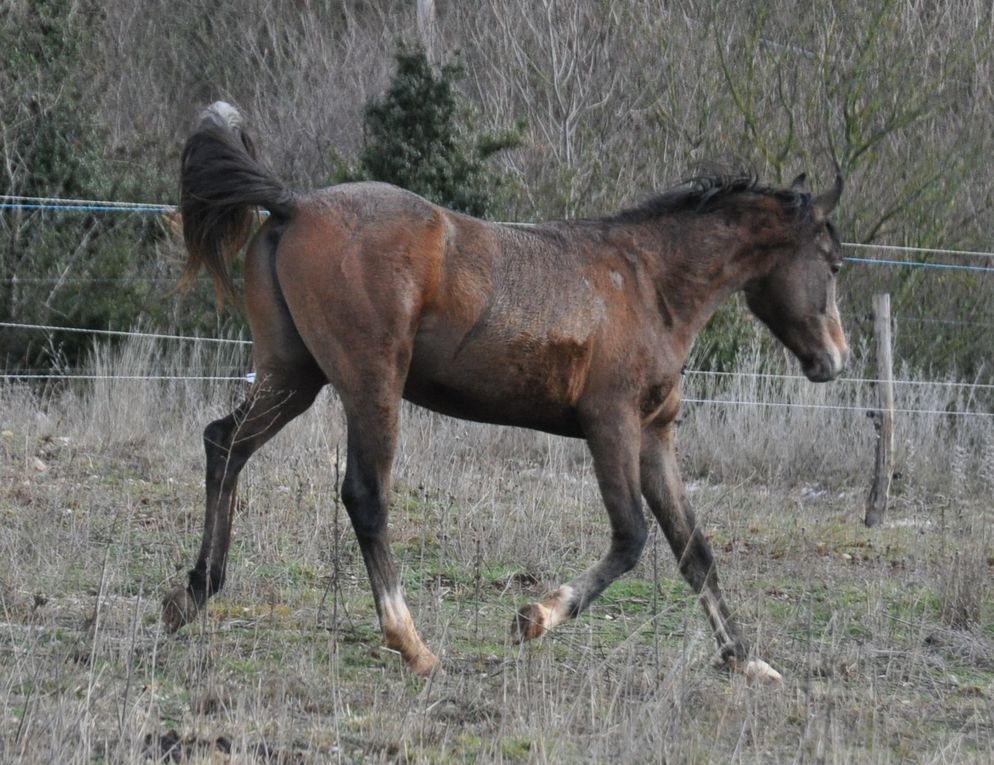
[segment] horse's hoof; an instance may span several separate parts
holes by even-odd
[[[167,633],[174,633],[188,623],[193,621],[198,610],[195,600],[185,588],[177,588],[165,596],[162,603],[162,621]]]
[[[409,671],[420,677],[427,678],[431,676],[440,676],[445,674],[441,664],[437,657],[431,651],[425,650],[410,660],[405,662]]]
[[[521,608],[517,613],[511,627],[512,642],[521,643],[542,636],[547,629],[549,609],[538,603],[531,603]]]
[[[781,685],[783,682],[783,676],[766,662],[758,659],[752,659],[743,663],[732,661],[730,663],[730,667],[732,671],[743,676],[751,683],[756,683],[768,685]]]

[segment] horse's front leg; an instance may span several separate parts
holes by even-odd
[[[577,616],[618,577],[633,568],[639,560],[647,538],[647,531],[639,489],[638,470],[639,423],[634,413],[622,411],[602,412],[601,416],[587,423],[585,431],[603,501],[607,510],[612,534],[608,550],[600,560],[574,580],[561,586],[540,602],[530,604],[520,609],[512,626],[512,638],[518,642],[539,637],[565,619]]]
[[[710,545],[698,526],[686,499],[679,471],[671,425],[650,425],[643,433],[640,466],[642,493],[663,530],[676,557],[682,574],[698,595],[714,632],[722,659],[731,670],[763,682],[781,682],[781,675],[764,661],[748,658],[749,648],[723,599],[719,586],[717,570]]]

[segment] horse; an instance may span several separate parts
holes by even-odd
[[[610,583],[636,565],[648,537],[643,498],[668,540],[682,574],[698,596],[717,640],[719,660],[732,671],[776,683],[781,675],[762,659],[750,658],[749,647],[723,597],[712,551],[685,497],[675,449],[674,426],[681,402],[681,373],[695,337],[724,299],[741,291],[749,308],[798,359],[807,378],[820,383],[837,377],[850,354],[836,304],[836,275],[842,259],[839,236],[829,218],[842,193],[843,177],[819,196],[808,192],[803,174],[784,190],[761,185],[752,175],[717,174],[688,180],[636,206],[606,217],[527,224],[487,222],[443,208],[409,191],[378,182],[349,183],[312,191],[291,190],[260,162],[239,111],[219,101],[204,110],[182,153],[180,210],[188,256],[181,283],[189,285],[203,267],[210,274],[220,302],[235,297],[229,266],[248,240],[260,207],[270,214],[245,248],[244,300],[254,342],[255,381],[248,396],[232,413],[206,426],[206,513],[201,547],[187,583],[165,596],[161,617],[168,631],[187,625],[224,584],[239,472],[254,452],[309,406],[328,383],[338,392],[347,420],[347,463],[341,494],[364,560],[384,641],[414,674],[427,676],[440,662],[422,640],[409,613],[388,541],[388,510],[401,400],[466,420],[515,426],[585,440],[610,523],[610,539],[604,556],[571,581],[517,611],[510,629],[514,641],[534,640],[584,611]]]

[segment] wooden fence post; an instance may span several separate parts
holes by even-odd
[[[889,491],[893,470],[894,434],[894,417],[890,301],[889,294],[875,294],[872,299],[877,361],[877,381],[879,410],[873,415],[878,434],[874,475],[865,511],[865,525],[871,527],[880,523],[887,507]]]

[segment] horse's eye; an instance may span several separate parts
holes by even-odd
[[[830,267],[832,274],[838,274],[841,269],[841,262],[832,263]]]

